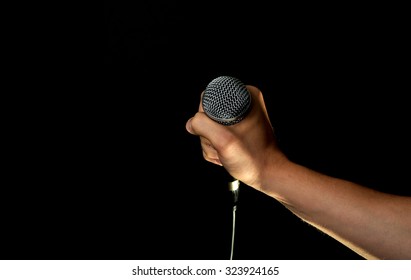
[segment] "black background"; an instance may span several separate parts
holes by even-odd
[[[231,234],[231,201],[226,186],[227,179],[223,170],[203,160],[198,139],[185,131],[185,123],[197,110],[200,94],[208,82],[220,75],[232,75],[261,89],[282,148],[292,160],[319,171],[391,193],[410,194],[406,181],[409,163],[406,132],[408,109],[404,93],[407,79],[403,68],[407,44],[402,32],[402,17],[388,7],[335,4],[327,6],[310,4],[298,5],[217,2],[167,3],[150,2],[135,4],[111,2],[105,6],[108,42],[105,62],[114,108],[115,120],[110,129],[115,145],[125,144],[113,158],[120,161],[113,174],[112,187],[124,188],[125,193],[118,192],[118,200],[125,202],[118,214],[125,212],[125,216],[111,220],[117,228],[128,257],[147,259],[228,259]],[[272,199],[246,186],[241,186],[234,259],[356,259],[360,257],[325,235],[301,221]]]
[[[281,147],[291,160],[326,174],[357,182],[385,192],[409,195],[409,165],[408,107],[409,79],[405,71],[409,66],[408,45],[400,7],[338,4],[268,4],[232,2],[120,1],[104,1],[104,59],[97,78],[93,78],[85,93],[70,101],[70,115],[52,125],[64,126],[64,131],[50,138],[39,132],[37,142],[43,143],[23,165],[32,171],[23,179],[38,187],[23,190],[13,210],[17,217],[6,230],[7,258],[34,259],[229,259],[232,223],[231,197],[227,187],[228,176],[223,169],[205,161],[202,157],[199,139],[185,131],[185,123],[197,111],[201,92],[212,78],[222,75],[236,76],[245,83],[259,87],[262,92]],[[242,184],[236,224],[235,259],[362,259],[357,254],[302,221],[273,199]]]

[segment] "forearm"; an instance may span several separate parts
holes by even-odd
[[[300,218],[336,239],[367,259],[411,259],[411,197],[402,197],[381,193],[354,183],[327,176],[284,159],[279,165],[276,161],[275,168],[268,165],[270,171],[266,170],[265,175],[257,188],[276,199]]]

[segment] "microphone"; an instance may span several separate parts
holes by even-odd
[[[221,124],[227,126],[235,124],[243,120],[250,110],[252,101],[251,96],[246,87],[239,79],[229,76],[221,76],[214,79],[207,85],[203,94],[202,101],[203,108],[208,117]]]
[[[244,119],[250,110],[252,101],[251,95],[243,82],[235,77],[229,76],[219,76],[211,81],[205,88],[202,98],[202,104],[205,114],[213,120],[223,125],[228,126],[238,123]],[[234,202],[236,205],[238,198],[239,181],[235,179],[234,181],[229,183],[229,190],[233,192],[234,196]]]
[[[212,80],[206,87],[201,100],[204,111],[207,116],[218,123],[226,126],[230,126],[240,122],[246,117],[250,110],[252,101],[251,95],[245,85],[237,78],[229,76],[221,76]],[[233,207],[233,222],[231,250],[230,260],[233,260],[234,237],[235,227],[235,214],[237,206],[240,182],[233,177],[234,181],[228,183],[228,189],[232,192],[234,204]]]

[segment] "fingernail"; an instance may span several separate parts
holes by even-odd
[[[191,123],[191,117],[186,123],[186,129],[189,133],[194,134],[192,130]]]

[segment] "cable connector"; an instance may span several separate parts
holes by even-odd
[[[233,199],[234,205],[236,205],[238,201],[239,191],[240,182],[239,180],[235,180],[233,181],[228,183],[229,190],[233,193]]]

